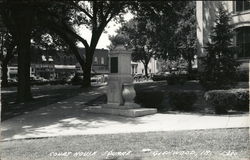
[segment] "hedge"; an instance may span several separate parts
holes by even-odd
[[[249,71],[248,70],[245,70],[241,71],[237,71],[237,80],[240,82],[248,82],[249,80]]]
[[[143,107],[150,108],[158,108],[156,109],[160,110],[161,105],[160,105],[163,99],[164,95],[164,93],[160,91],[141,91],[136,93],[135,102],[139,104]]]
[[[170,74],[166,79],[168,84],[170,85],[179,84],[184,84],[187,80],[187,75],[185,74]]]
[[[171,106],[178,110],[183,111],[191,111],[193,109],[193,105],[196,101],[197,100],[197,96],[195,92],[191,91],[180,91],[178,92],[170,92],[169,95],[169,102]]]
[[[249,110],[249,90],[247,89],[231,89],[229,90],[212,90],[205,93],[204,97],[207,102],[215,107],[215,113],[220,114],[227,113],[228,110],[232,110],[247,111]]]

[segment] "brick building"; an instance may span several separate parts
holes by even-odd
[[[49,50],[43,50],[35,48],[32,48],[31,61],[31,68],[30,70],[31,76],[35,76],[42,77],[48,79],[61,79],[66,78],[73,74],[77,72],[82,74],[82,70],[77,60],[73,54],[60,52],[61,51]],[[92,71],[93,74],[101,74],[108,73],[108,50],[104,49],[96,49],[95,54],[94,52]],[[8,66],[8,76],[11,78],[16,78],[17,76],[17,56],[15,56],[10,62]],[[85,49],[83,48],[79,48],[79,51],[83,57],[85,54]]]

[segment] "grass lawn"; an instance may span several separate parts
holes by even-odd
[[[249,143],[248,128],[243,128],[239,129],[217,129],[205,130],[183,131],[157,132],[123,134],[101,135],[74,136],[68,137],[62,137],[43,139],[22,140],[5,142],[2,143],[2,152],[3,150],[2,158],[7,160],[12,159],[24,160],[34,159],[39,160],[44,159],[59,159],[79,159],[102,160],[106,159],[113,160],[190,160],[196,159],[201,160],[205,159],[210,160],[248,160],[250,155],[248,147]]]
[[[3,88],[1,92],[2,111],[1,114],[2,121],[20,115],[25,114],[23,113],[28,112],[57,102],[77,95],[84,91],[84,89],[79,86],[63,85],[43,85],[41,86],[32,86],[31,91],[32,89],[33,100],[24,104],[25,103],[19,104],[15,103],[16,99],[16,87],[7,88]]]

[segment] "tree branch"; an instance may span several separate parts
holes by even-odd
[[[56,33],[69,45],[70,49],[78,60],[82,67],[83,65],[84,67],[85,61],[82,57],[81,57],[79,52],[75,44],[74,39],[71,39],[69,35],[66,34],[68,33],[64,31],[64,30],[57,27],[49,27]]]
[[[98,6],[96,5],[98,5],[96,1],[93,1],[92,3],[93,7],[92,5],[93,12],[92,25],[93,28],[92,29],[94,32],[98,26],[97,25],[97,16]]]
[[[93,15],[91,15],[88,11],[77,4],[73,2],[71,4],[77,9],[81,11],[82,12],[91,19],[93,19]]]
[[[76,33],[73,30],[68,24],[64,22],[60,19],[57,19],[60,17],[55,16],[55,15],[49,12],[43,13],[48,16],[46,18],[45,20],[44,15],[39,18],[42,20],[42,25],[46,26],[44,27],[52,28],[54,31],[57,27],[57,29],[61,28],[60,29],[64,30],[64,32],[68,33],[74,37],[76,39],[77,39],[82,42],[85,47],[86,50],[90,49],[89,48],[89,46],[86,40],[84,39]]]

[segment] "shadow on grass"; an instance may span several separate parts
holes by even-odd
[[[4,121],[11,118],[21,115],[26,114],[32,111],[64,100],[69,98],[74,97],[82,93],[83,92],[90,92],[91,88],[99,88],[97,87],[93,87],[86,89],[82,88],[79,86],[65,86],[61,85],[59,86],[36,86],[32,88],[33,95],[33,99],[29,102],[25,103],[16,103],[15,100],[16,95],[16,91],[13,91],[13,88],[10,88],[11,92],[10,91],[6,91],[2,93],[2,105],[1,120]]]
[[[107,95],[105,94],[100,95],[102,96],[98,96],[98,97],[87,102],[85,105],[90,106],[98,106],[104,104],[108,103],[107,102]]]
[[[110,123],[117,125],[126,124],[139,124],[146,123],[139,120],[129,117],[112,116],[104,114],[92,114],[86,112],[87,105],[89,100],[94,98],[95,99],[104,94],[97,90],[90,90],[88,91],[82,92],[77,96],[71,99],[64,99],[55,103],[50,106],[42,108],[38,111],[33,112],[24,116],[17,117],[9,121],[7,120],[3,122],[2,133],[3,140],[14,139],[21,139],[29,137],[44,137],[58,135],[62,132],[68,135],[82,133],[85,131],[91,131],[91,129],[105,128]]]
[[[69,134],[75,134],[82,133],[85,131],[93,129],[104,128],[111,122],[116,125],[127,124],[138,124],[145,123],[133,118],[116,116],[112,116],[104,114],[93,114],[85,112],[85,108],[84,101],[75,103],[74,104],[63,101],[65,102],[56,105],[52,105],[55,107],[48,107],[44,108],[38,112],[33,112],[32,115],[29,115],[21,117],[17,117],[17,119],[10,121],[9,126],[7,121],[2,122],[4,123],[1,134],[2,134],[2,139],[5,140],[11,138],[18,139],[22,139],[28,137],[43,137],[57,135],[63,132]]]

